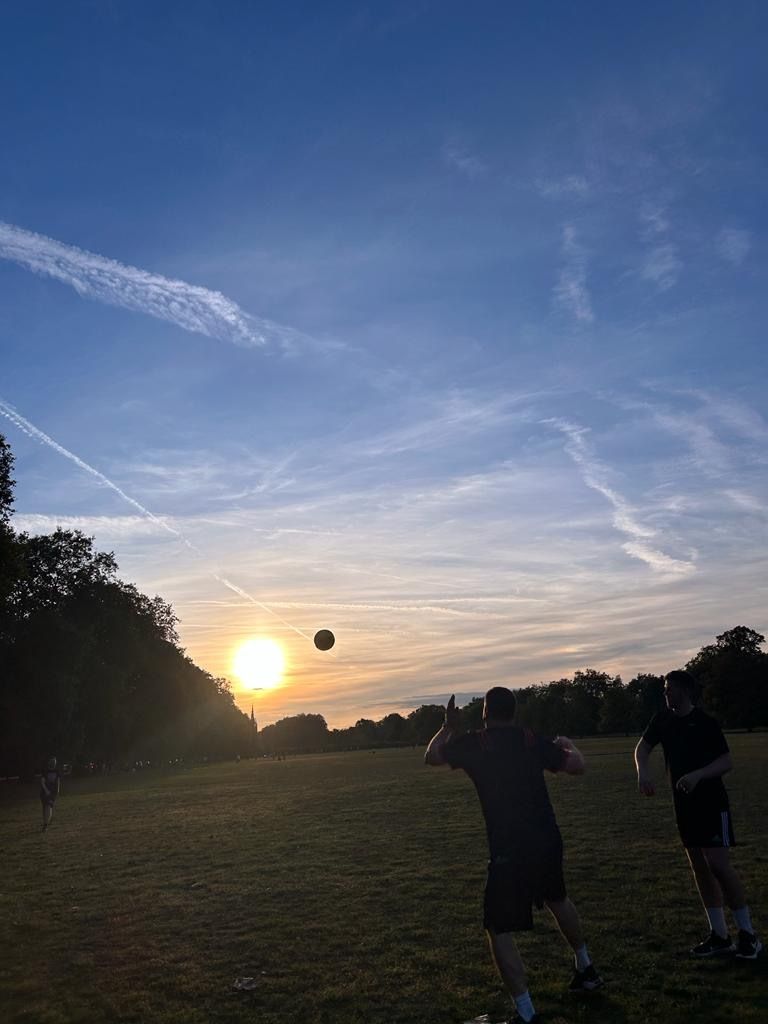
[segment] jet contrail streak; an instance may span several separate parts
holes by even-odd
[[[72,287],[81,295],[112,305],[138,311],[175,324],[189,331],[247,347],[262,347],[272,342],[287,347],[313,340],[294,329],[247,313],[222,293],[175,279],[168,278],[0,221],[0,258],[13,262],[39,274],[54,278]]]
[[[565,450],[580,470],[585,484],[603,496],[613,508],[613,525],[615,529],[629,538],[621,547],[629,556],[644,562],[654,571],[668,574],[683,575],[695,572],[695,565],[691,562],[681,561],[651,547],[646,541],[656,536],[656,531],[644,526],[638,522],[631,507],[624,497],[608,485],[604,467],[592,455],[584,439],[587,429],[558,418],[549,418],[539,422],[553,427],[563,433],[567,439]]]
[[[97,479],[146,517],[179,540],[199,558],[205,558],[203,552],[184,536],[181,532],[153,513],[125,492],[106,476],[60,444],[21,415],[9,404],[0,398],[0,413],[26,435],[46,445]],[[311,639],[304,632],[290,623],[269,607],[255,598],[242,588],[212,570],[208,569],[209,574],[220,583],[234,593],[246,599],[275,618],[305,639]]]

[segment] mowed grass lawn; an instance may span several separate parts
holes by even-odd
[[[112,1021],[154,1024],[375,1022],[379,1024],[455,1024],[483,1012],[503,1013],[505,1002],[487,953],[480,920],[486,853],[482,822],[473,787],[463,773],[423,767],[423,750],[408,749],[217,765],[175,773],[140,774],[88,780],[67,779],[50,831],[41,835],[36,787],[3,787],[0,808],[0,940],[0,1021],[42,1024]],[[655,763],[661,792],[653,801],[637,797],[631,760],[633,738],[584,741],[590,769],[583,778],[550,777],[550,790],[565,839],[567,882],[586,924],[590,948],[608,984],[604,994],[576,1002],[565,994],[572,960],[544,910],[520,941],[537,1007],[551,1023],[700,1021],[745,1024],[768,1021],[768,960],[691,963],[684,953],[707,929],[674,828],[660,755]],[[768,933],[768,734],[730,736],[737,767],[728,780],[740,844],[733,857],[748,889],[758,928]],[[257,979],[254,991],[235,991],[232,982],[244,975]]]

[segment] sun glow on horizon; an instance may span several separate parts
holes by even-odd
[[[285,658],[281,645],[267,637],[253,637],[241,643],[234,653],[232,664],[233,672],[246,688],[252,690],[270,690],[279,686],[283,676],[285,665]]]

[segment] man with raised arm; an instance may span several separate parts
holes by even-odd
[[[728,796],[721,777],[732,769],[732,760],[726,740],[718,723],[697,706],[702,689],[696,679],[687,671],[677,670],[666,674],[664,689],[666,708],[654,716],[637,745],[635,755],[639,792],[648,798],[656,795],[648,764],[652,749],[661,742],[672,787],[674,808],[678,828],[710,926],[710,936],[689,951],[694,958],[711,958],[736,953],[737,958],[755,960],[763,946],[754,932],[742,884],[729,859],[729,847],[735,845]],[[730,907],[738,929],[737,944],[733,944],[729,935],[724,912],[725,901]]]
[[[516,701],[513,691],[496,686],[485,694],[482,730],[459,734],[459,713],[452,695],[447,705],[444,725],[428,744],[425,763],[464,769],[475,785],[484,815],[489,847],[488,871],[484,902],[484,924],[495,964],[523,1022],[538,1020],[527,985],[525,970],[513,933],[533,929],[532,907],[546,905],[556,920],[559,929],[574,952],[575,971],[568,990],[578,993],[591,992],[604,986],[589,956],[577,910],[567,897],[562,868],[563,845],[544,779],[543,770],[579,775],[585,771],[583,756],[566,736],[548,740],[514,724]]]

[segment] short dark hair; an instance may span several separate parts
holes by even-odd
[[[497,686],[488,690],[485,696],[485,717],[500,720],[510,720],[514,718],[516,709],[516,699],[514,694],[509,688]]]
[[[702,691],[702,685],[692,674],[685,670],[674,670],[666,674],[665,679],[668,682],[678,686],[686,693],[692,703],[696,703],[700,699]]]

